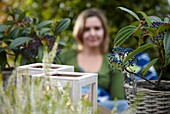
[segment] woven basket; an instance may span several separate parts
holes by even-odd
[[[157,91],[149,89],[144,89],[148,87],[151,88],[153,88],[151,84],[145,81],[138,81],[137,83],[137,87],[135,92],[134,93],[134,88],[128,84],[125,84],[124,86],[126,94],[126,97],[128,101],[129,107],[134,110],[134,113],[139,114],[170,114],[170,91]],[[165,86],[165,87],[170,89],[170,81],[161,81],[160,85],[161,84]],[[133,107],[135,108],[132,108]]]

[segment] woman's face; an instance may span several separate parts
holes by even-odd
[[[95,16],[90,17],[86,18],[85,22],[85,26],[83,34],[83,44],[84,46],[92,48],[93,47],[100,47],[101,43],[103,42],[104,36],[104,30],[101,22],[99,18]]]

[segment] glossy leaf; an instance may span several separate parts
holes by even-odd
[[[159,17],[155,16],[148,16],[148,18],[149,18],[151,22],[162,22],[162,21]]]
[[[61,40],[57,43],[64,46],[66,45],[66,42],[64,40],[60,39]]]
[[[128,55],[127,56],[125,60],[123,62],[123,67],[125,65],[128,60],[129,60],[137,54],[145,50],[154,46],[154,44],[148,43],[150,44],[146,44],[141,46],[136,49],[131,53]]]
[[[150,64],[146,64],[148,65],[143,68],[145,69],[142,69],[141,74],[143,76],[145,76],[148,72],[150,68],[150,67],[155,66],[153,65],[157,62],[158,58],[154,59],[153,60],[148,63]]]
[[[165,66],[170,64],[170,30],[168,30],[164,37],[163,44],[164,44],[165,54]]]
[[[128,25],[130,26],[126,26],[121,29],[120,30],[117,34],[115,39],[114,40],[115,44],[126,32],[133,30],[135,27],[136,26]]]
[[[38,24],[39,20],[39,18],[33,18],[33,24]]]
[[[127,26],[121,29],[118,33],[115,39],[115,45],[118,46],[122,45],[131,35],[135,32],[136,28],[137,27],[133,26],[129,25],[131,26]]]
[[[3,24],[7,25],[11,25],[16,24],[16,21],[5,21],[5,23]]]
[[[140,20],[140,19],[137,14],[133,12],[133,11],[123,7],[117,7],[120,9],[127,12],[137,19],[139,22]]]
[[[49,20],[45,20],[47,21],[44,21],[38,24],[37,27],[38,29],[42,29],[41,28],[48,25],[52,23],[53,22]]]
[[[3,24],[0,24],[0,32],[2,32],[6,29],[9,27]]]
[[[55,37],[58,33],[59,34],[64,30],[70,25],[70,19],[68,18],[66,18],[64,19],[57,24],[54,31],[54,32]]]
[[[48,28],[42,28],[40,31],[40,35],[42,35],[50,31],[52,29]]]
[[[7,61],[6,52],[4,51],[0,53],[0,70],[4,70],[7,63]]]
[[[0,53],[9,48],[8,47],[8,46],[4,47],[0,47]]]
[[[11,44],[9,46],[10,49],[16,48],[15,47],[20,45],[33,39],[30,37],[20,37],[18,38],[17,38],[11,42]]]
[[[169,29],[170,27],[170,23],[167,23],[163,24],[158,27],[158,31],[161,32]]]
[[[2,40],[1,39],[2,37],[3,39],[3,34],[1,32],[0,35],[0,44]]]
[[[164,20],[165,23],[170,23],[170,17],[165,17]]]
[[[21,20],[25,17],[26,13],[27,12],[21,12],[19,16],[19,20]]]
[[[147,23],[150,27],[152,26],[151,22],[149,18],[144,12],[140,11],[138,11],[144,18]]]
[[[10,38],[17,38],[19,34],[20,30],[18,27],[14,29],[9,35]]]
[[[43,57],[44,47],[42,46],[38,48],[38,57],[37,55],[38,59],[37,57],[37,62],[42,62]]]

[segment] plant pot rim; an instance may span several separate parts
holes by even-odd
[[[138,84],[145,83],[146,85],[146,81],[144,80],[141,80],[137,81],[137,88],[136,86],[137,92],[151,92],[156,94],[157,93],[166,95],[167,93],[169,96],[170,92],[170,91],[166,90],[168,91],[156,90],[155,90],[147,88],[139,87]],[[129,88],[133,89],[133,86],[128,84],[129,83],[125,83],[124,86],[125,88]],[[169,87],[170,85],[170,81],[168,80],[161,80],[161,83],[169,83]],[[155,82],[158,80],[151,80],[149,81]]]

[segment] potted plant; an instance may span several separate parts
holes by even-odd
[[[17,87],[15,84],[15,80],[16,74],[12,73],[11,77],[10,75],[9,85],[8,85],[5,90],[2,85],[2,76],[0,75],[0,102],[0,114],[8,114],[6,113],[13,114],[33,113],[50,114],[85,114],[89,113],[90,110],[92,106],[91,107],[91,102],[85,97],[82,98],[78,103],[78,105],[74,106],[73,106],[71,102],[71,98],[69,92],[69,84],[66,85],[63,91],[61,86],[56,87],[49,78],[48,80],[47,77],[49,76],[46,76],[36,79],[35,78],[33,82],[29,76],[26,76],[26,79],[23,84],[18,82],[19,86],[20,84],[19,92]],[[32,94],[34,95],[34,99],[32,99]],[[60,95],[59,99],[56,95]],[[33,84],[34,86],[31,85]]]
[[[125,85],[125,89],[127,98],[131,107],[135,99],[137,99],[136,95],[137,96],[142,94],[142,97],[140,97],[140,101],[139,106],[137,109],[136,113],[145,113],[143,112],[152,113],[164,113],[164,114],[169,112],[170,92],[170,82],[168,81],[162,80],[162,77],[166,72],[167,67],[170,63],[170,17],[165,17],[164,20],[163,19],[156,16],[147,16],[144,12],[140,11],[137,12],[141,15],[139,16],[134,12],[128,9],[123,7],[118,8],[130,14],[138,20],[136,21],[130,25],[123,27],[117,34],[115,39],[114,40],[114,47],[112,51],[109,55],[110,68],[114,70],[117,69],[127,75],[126,76],[125,78],[127,83]],[[146,65],[139,74],[136,74],[133,68],[134,63],[137,61],[136,55],[142,52],[147,51],[154,48],[157,52],[159,56],[155,58]],[[159,63],[159,68],[160,66],[159,72],[157,72],[158,76],[158,80],[154,81],[146,79],[145,75],[146,75],[152,65],[153,67],[158,61]],[[127,40],[130,41],[134,40],[134,38],[138,46],[134,49],[133,49],[125,47],[121,47]],[[143,81],[136,81],[134,77],[134,75],[140,77],[145,80]]]
[[[55,43],[58,44],[56,49],[55,56],[57,58],[59,57],[59,53],[61,50],[61,46],[65,44],[64,43],[60,38],[61,34],[62,31],[67,28],[70,23],[70,19],[66,18],[62,20],[59,22],[54,22],[51,20],[40,21],[39,19],[31,17],[26,17],[26,12],[22,11],[19,9],[13,9],[9,6],[8,9],[6,13],[7,15],[7,20],[2,24],[0,24],[0,70],[3,73],[4,70],[8,69],[11,71],[8,75],[10,74],[12,69],[16,66],[15,64],[17,60],[20,60],[20,65],[30,64],[33,63],[42,62],[43,57],[44,53],[44,50],[50,52]],[[3,78],[7,77],[4,74]]]

